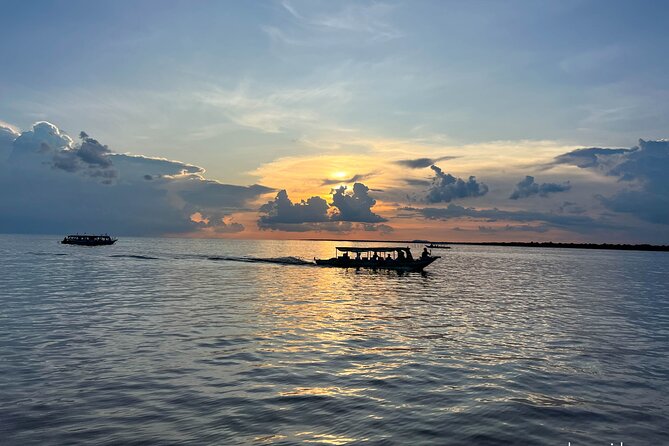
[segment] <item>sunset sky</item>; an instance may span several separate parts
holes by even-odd
[[[565,241],[669,243],[669,132],[669,5],[662,1],[356,1],[0,1],[0,233],[42,233],[105,232],[121,235],[258,238],[289,238]]]

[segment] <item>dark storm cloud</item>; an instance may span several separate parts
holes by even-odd
[[[258,210],[262,213],[258,221],[258,228],[263,229],[278,230],[294,232],[319,231],[342,232],[349,232],[357,227],[367,231],[373,230],[387,232],[391,229],[386,225],[380,225],[376,224],[387,220],[370,211],[377,201],[369,195],[369,188],[361,183],[354,183],[352,194],[346,192],[347,188],[343,186],[333,191],[333,201],[330,205],[322,198],[315,196],[297,203],[293,203],[285,190],[281,190],[273,200],[266,203]],[[352,225],[352,223],[359,223],[362,225]]]
[[[546,197],[551,193],[568,191],[571,187],[568,181],[562,184],[552,183],[544,183],[540,184],[536,183],[534,177],[530,176],[527,176],[516,185],[514,190],[509,198],[516,200],[522,198],[526,198],[534,195],[538,195],[542,197]]]
[[[426,168],[431,166],[440,161],[449,160],[457,158],[456,156],[443,156],[438,158],[426,158],[408,159],[395,161],[395,165],[396,164],[414,169]]]
[[[357,174],[347,179],[324,179],[321,184],[322,186],[331,185],[336,185],[344,183],[354,183],[365,180],[374,174],[369,173],[367,174]]]
[[[484,195],[489,191],[488,186],[482,183],[477,182],[475,176],[470,176],[467,181],[443,172],[439,167],[432,165],[431,168],[435,173],[425,199],[429,203],[438,203],[442,202],[447,203],[457,198],[476,197]]]
[[[623,183],[627,184],[627,188],[611,196],[598,196],[604,206],[615,212],[632,214],[641,219],[650,222],[660,224],[669,224],[669,159],[669,141],[665,140],[651,141],[639,140],[639,145],[628,149],[614,149],[592,148],[576,150],[556,157],[552,165],[566,164],[596,171],[604,175],[616,177]]]
[[[80,144],[75,144],[72,139],[51,123],[41,122],[14,138],[10,155],[0,162],[0,208],[4,210],[0,223],[0,232],[59,233],[82,231],[97,232],[101,231],[129,235],[156,235],[189,232],[201,228],[203,223],[191,221],[191,214],[198,212],[204,216],[213,216],[208,226],[219,232],[237,232],[243,229],[240,224],[222,221],[226,213],[247,208],[248,203],[272,189],[257,185],[248,187],[224,184],[202,178],[205,169],[176,161],[115,153],[83,132]],[[0,126],[0,135],[9,135],[8,131]]]

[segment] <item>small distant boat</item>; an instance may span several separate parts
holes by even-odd
[[[93,246],[110,245],[114,244],[118,240],[112,238],[108,235],[80,235],[69,235],[64,238],[61,242],[63,244],[67,244],[87,246]]]
[[[433,243],[431,243],[425,246],[428,248],[433,249],[451,249],[451,246],[450,246],[443,244]]]
[[[425,250],[419,259],[414,259],[411,254],[410,248],[388,247],[336,247],[335,257],[328,259],[314,259],[317,265],[344,268],[359,268],[382,269],[405,271],[421,271],[427,266],[441,257],[439,256],[433,256]],[[355,258],[350,257],[353,253]]]

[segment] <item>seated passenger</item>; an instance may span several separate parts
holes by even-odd
[[[430,255],[427,248],[425,247],[421,255],[421,258],[423,259],[427,259],[431,256]]]

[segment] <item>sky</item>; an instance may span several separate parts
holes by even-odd
[[[472,241],[557,241],[668,244],[669,236],[669,80],[668,73],[669,7],[665,1],[329,1],[26,1],[0,0],[0,233],[40,233],[105,232],[120,235],[250,238],[307,238]]]

